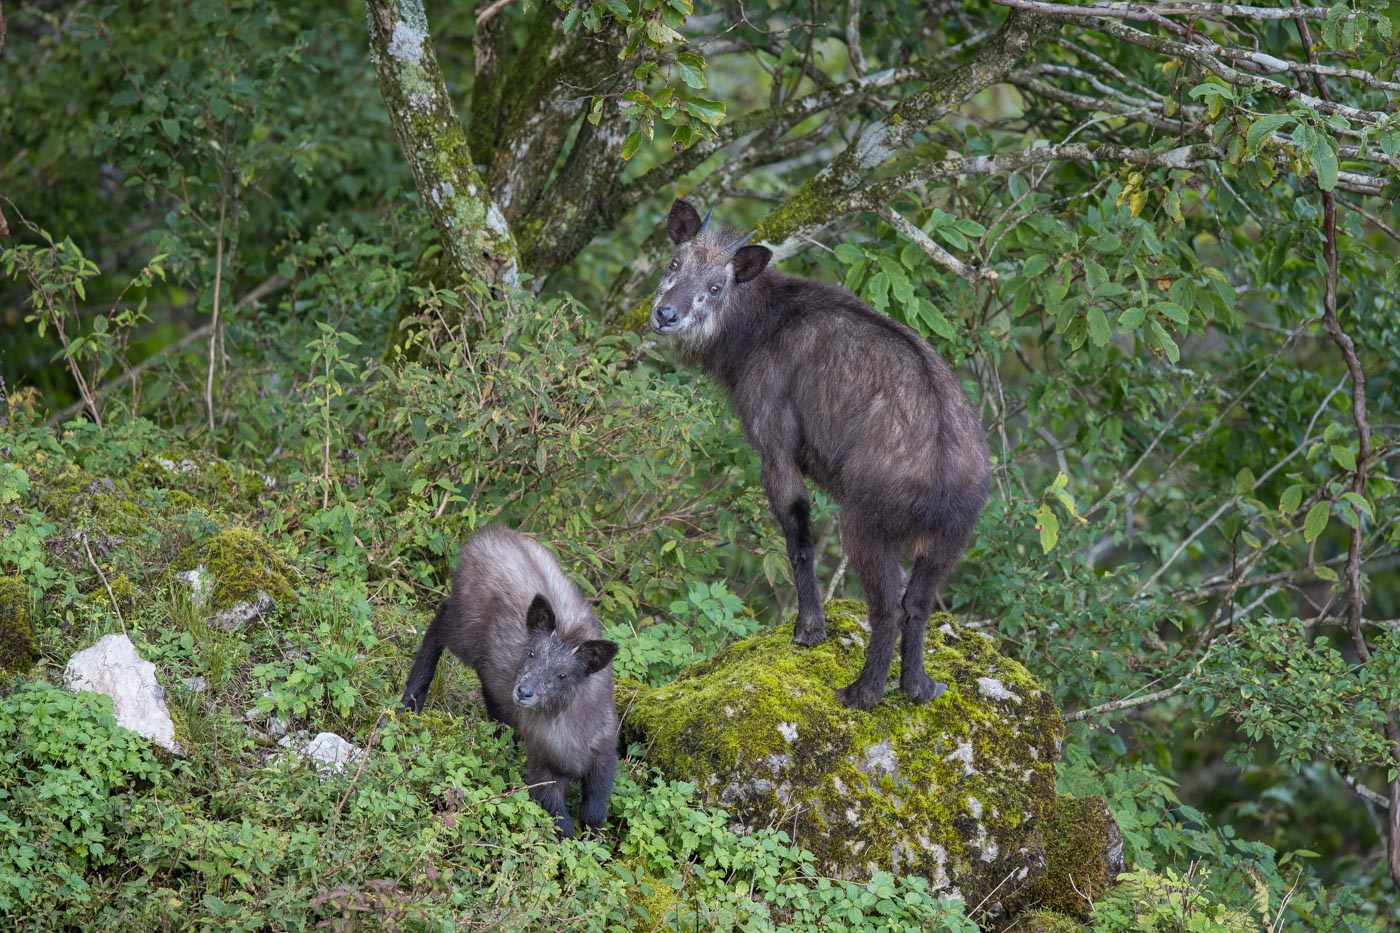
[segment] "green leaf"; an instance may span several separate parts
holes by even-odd
[[[835,248],[834,253],[837,259],[846,265],[850,265],[860,261],[864,258],[864,252],[857,246],[848,242],[842,242]]]
[[[1089,337],[1095,346],[1102,347],[1108,343],[1111,333],[1111,329],[1105,313],[1095,304],[1088,309],[1086,321]]]
[[[1335,570],[1327,566],[1319,565],[1314,568],[1314,573],[1317,578],[1333,582],[1337,582],[1339,577]]]
[[[1313,150],[1313,164],[1318,176],[1319,187],[1324,191],[1332,191],[1337,184],[1339,167],[1337,155],[1332,140],[1324,134],[1319,133],[1315,135]]]
[[[1150,330],[1162,350],[1173,364],[1179,362],[1180,356],[1179,347],[1170,335],[1156,319],[1150,322]]]
[[[1248,467],[1244,467],[1238,471],[1235,477],[1234,484],[1234,494],[1237,496],[1244,496],[1249,494],[1253,489],[1256,481],[1252,470]]]
[[[697,119],[712,126],[718,125],[724,118],[726,111],[725,105],[719,102],[697,97],[691,97],[686,100],[686,106],[689,113]]]
[[[877,310],[884,312],[888,304],[888,296],[889,282],[887,274],[882,270],[872,275],[866,286],[866,293],[871,303]]]
[[[1024,263],[1022,269],[1022,275],[1026,278],[1032,278],[1037,276],[1046,271],[1049,267],[1049,262],[1043,254],[1036,253],[1028,257]]]
[[[1321,533],[1327,524],[1330,514],[1330,502],[1322,500],[1312,506],[1306,516],[1304,524],[1304,540],[1309,543],[1313,542]]]
[[[1329,451],[1333,460],[1344,469],[1349,472],[1355,472],[1357,468],[1355,453],[1352,449],[1346,446],[1334,444],[1330,446]]]
[[[178,143],[180,136],[180,125],[178,120],[171,118],[162,118],[160,122],[163,133],[172,144]]]
[[[1301,484],[1295,484],[1288,487],[1281,496],[1279,509],[1282,514],[1286,515],[1290,514],[1298,508],[1301,503],[1302,495],[1304,488]]]
[[[605,0],[605,3],[609,10],[619,19],[625,21],[629,20],[632,16],[632,12],[626,3],[621,0]]]
[[[1184,326],[1188,324],[1189,320],[1189,315],[1187,311],[1179,305],[1174,302],[1168,301],[1158,302],[1155,308],[1161,313],[1176,323]]]
[[[937,307],[927,300],[918,299],[918,316],[927,326],[929,331],[947,340],[954,340],[957,335],[957,329]]]
[[[1054,548],[1058,541],[1060,526],[1059,521],[1048,504],[1041,504],[1036,513],[1036,527],[1040,532],[1040,542],[1044,553],[1048,553]]]
[[[1091,294],[1097,295],[1100,288],[1109,282],[1109,275],[1102,265],[1087,256],[1083,261],[1086,283]]]
[[[1285,114],[1270,114],[1262,117],[1254,122],[1248,130],[1246,139],[1249,151],[1257,151],[1262,140],[1269,134],[1280,130],[1296,120],[1293,116]]]
[[[1142,323],[1145,317],[1145,312],[1142,307],[1134,306],[1128,308],[1118,317],[1117,326],[1120,333],[1128,333],[1138,328]]]
[[[640,129],[630,132],[624,141],[621,152],[621,157],[625,160],[630,160],[639,148],[642,140],[642,135]]]
[[[1365,513],[1373,522],[1375,519],[1375,515],[1370,502],[1363,496],[1355,492],[1349,491],[1343,494],[1343,500],[1349,503],[1359,511]]]
[[[706,64],[701,56],[691,53],[683,53],[677,56],[677,64],[681,77],[685,84],[692,88],[701,89],[707,86],[704,71]]]

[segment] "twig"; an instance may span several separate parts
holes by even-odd
[[[1081,721],[1091,716],[1144,705],[1168,698],[1182,691],[1199,672],[1201,667],[1213,649],[1214,644],[1197,659],[1192,668],[1177,684],[1162,690],[1136,697],[1131,697],[1107,702],[1101,705],[1060,716],[1063,722]]]
[[[1236,494],[1227,499],[1207,520],[1191,532],[1138,590],[1135,595],[1135,599],[1141,598],[1185,551],[1193,541],[1211,527],[1224,513],[1241,499],[1242,495]],[[1300,453],[1310,444],[1312,430],[1321,414],[1341,387],[1340,381],[1328,394],[1318,408],[1308,426],[1303,439],[1293,450],[1258,477],[1250,489],[1251,493]]]
[[[109,598],[121,624],[123,633],[126,634],[126,629],[120,607],[107,578],[95,559],[87,540],[87,532],[80,531],[77,535],[83,545],[89,563],[98,574],[108,594]]]
[[[499,11],[509,4],[513,0],[495,0],[475,16],[476,27],[480,28]]]
[[[212,393],[214,375],[217,359],[217,347],[222,281],[225,224],[227,201],[227,191],[225,187],[221,200],[219,225],[216,236],[216,265],[207,377],[205,391],[205,397],[209,428],[212,436],[215,428],[215,418]]]
[[[1065,722],[1078,722],[1095,715],[1144,705],[1168,698],[1180,692],[1189,682],[1195,672],[1173,686],[1137,697],[1111,701],[1094,707],[1067,714],[1062,714],[1061,719]]]
[[[861,0],[848,0],[845,34],[848,53],[853,69],[857,75],[864,75],[867,70],[867,65],[860,44],[860,10]]]
[[[843,547],[841,559],[831,580],[824,600],[828,602],[834,597],[835,593],[843,578],[846,571],[848,560],[848,556]]]

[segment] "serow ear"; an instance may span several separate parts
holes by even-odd
[[[667,226],[670,239],[677,245],[690,241],[697,234],[703,224],[698,211],[689,202],[683,199],[676,199],[671,207],[667,220]]]
[[[609,664],[617,653],[618,647],[616,643],[608,640],[595,639],[586,641],[577,649],[576,658],[584,667],[587,674],[591,674],[601,670]]]
[[[736,284],[741,284],[751,280],[758,276],[767,266],[772,257],[772,253],[767,247],[756,245],[749,245],[738,250],[731,261],[734,268],[734,275]]]
[[[556,619],[555,614],[548,600],[542,594],[536,594],[527,611],[526,618],[527,630],[531,632],[550,632],[556,629]]]

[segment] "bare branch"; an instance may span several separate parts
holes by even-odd
[[[1060,715],[1063,722],[1076,722],[1101,714],[1145,705],[1171,697],[1182,691],[1188,684],[1194,675],[1194,671],[1172,687],[1136,697],[1115,700],[1094,707]]]
[[[861,0],[848,0],[846,26],[845,31],[846,43],[853,70],[859,75],[863,75],[868,69],[860,44],[860,10]]]
[[[947,268],[960,277],[972,282],[982,279],[996,280],[998,274],[990,269],[973,269],[942,248],[917,226],[908,220],[887,204],[876,209],[877,213],[894,227],[897,231],[920,247],[933,261]]]
[[[1158,22],[1166,16],[1186,16],[1205,19],[1218,19],[1240,18],[1263,21],[1292,20],[1300,11],[1284,8],[1263,7],[1184,0],[1149,3],[1108,2],[1075,6],[1038,0],[993,0],[997,5],[1054,17],[1083,18],[1106,18]],[[1328,7],[1304,7],[1301,13],[1311,19],[1325,19],[1329,13]],[[1358,15],[1350,12],[1343,16],[1350,18]]]
[[[495,0],[475,15],[475,22],[478,28],[482,27],[487,21],[507,5],[513,0]]]

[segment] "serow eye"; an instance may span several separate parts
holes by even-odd
[[[720,286],[716,285],[709,286],[709,293],[712,295],[717,295],[720,290]]]
[[[528,657],[532,659],[535,657],[535,653],[533,650],[529,650],[531,651],[528,651]]]
[[[677,260],[673,259],[669,265],[669,270],[673,272],[677,269],[679,264]]]
[[[562,673],[558,674],[558,679],[562,681],[566,679],[566,674]]]

